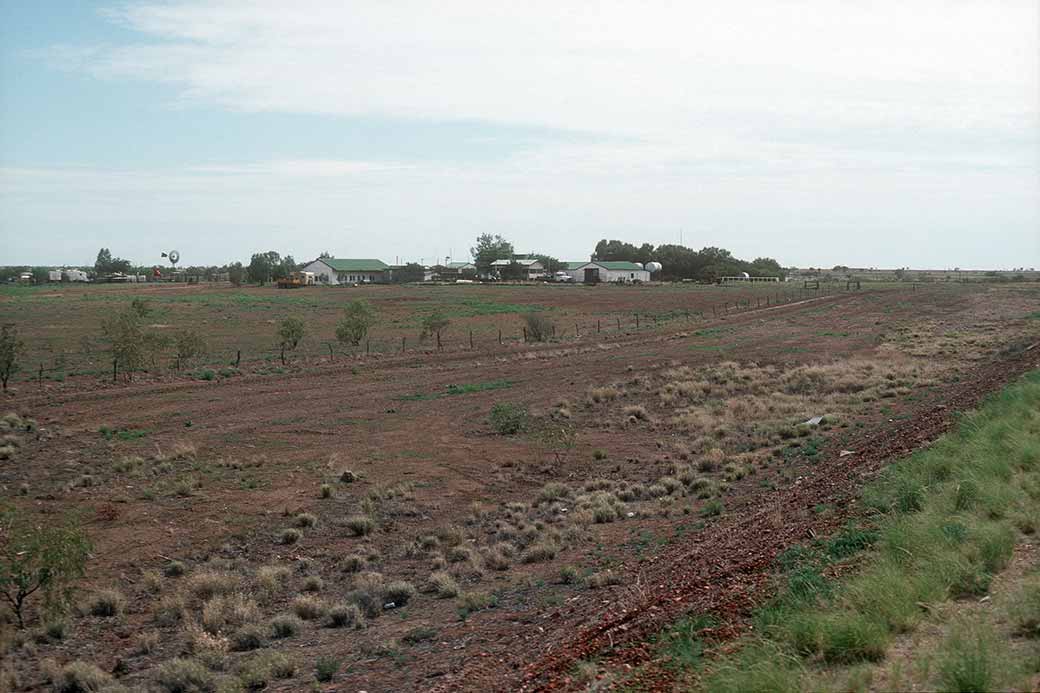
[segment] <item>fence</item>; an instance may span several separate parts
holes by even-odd
[[[695,309],[677,309],[656,313],[639,311],[566,321],[557,319],[551,322],[546,340],[536,340],[521,319],[514,330],[495,328],[488,330],[444,330],[434,333],[424,340],[406,335],[392,337],[373,335],[355,346],[346,346],[333,340],[313,340],[293,350],[278,346],[250,351],[234,348],[212,353],[208,359],[182,360],[168,353],[153,353],[140,371],[149,374],[189,374],[198,379],[211,380],[235,375],[244,362],[254,373],[277,372],[294,363],[321,360],[362,360],[367,357],[384,357],[466,351],[507,349],[534,343],[574,343],[580,340],[611,339],[682,322],[692,324],[710,319],[716,320],[757,310],[768,309],[818,297],[854,291],[858,283],[851,282],[844,285],[817,283],[815,288],[785,287],[756,296],[702,305]],[[36,380],[41,388],[45,381],[63,381],[70,376],[93,375],[113,380],[132,379],[134,373],[129,373],[105,351],[85,358],[70,359],[70,354],[62,353],[52,358],[50,363],[41,362],[30,372],[22,371],[22,382]]]

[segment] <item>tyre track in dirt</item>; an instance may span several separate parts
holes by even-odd
[[[577,661],[594,657],[610,670],[629,672],[646,663],[652,665],[624,681],[640,690],[672,690],[672,679],[668,669],[653,666],[655,650],[646,640],[678,618],[689,613],[711,613],[724,622],[714,635],[723,639],[739,634],[741,617],[769,595],[771,570],[777,554],[814,536],[835,531],[858,512],[858,490],[887,464],[933,442],[954,424],[957,413],[975,408],[982,399],[1031,369],[1040,368],[1040,347],[1035,343],[1014,347],[1011,354],[976,368],[969,380],[960,382],[945,403],[862,439],[850,456],[832,455],[817,466],[812,476],[790,487],[762,494],[743,509],[739,517],[710,527],[683,544],[675,544],[644,566],[639,584],[620,593],[612,605],[590,618],[587,604],[565,608],[547,615],[544,631],[519,633],[440,682],[436,691],[505,689],[527,691],[572,689],[576,685],[568,673]],[[823,519],[812,508],[826,502],[839,510]]]

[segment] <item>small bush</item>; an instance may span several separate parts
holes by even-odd
[[[960,693],[999,690],[998,680],[1005,665],[998,653],[998,646],[992,633],[985,629],[981,629],[975,624],[964,624],[957,626],[941,647],[938,667],[940,680],[944,690]]]
[[[385,601],[394,603],[398,607],[403,606],[416,597],[418,592],[412,583],[405,581],[395,581],[384,585],[382,592],[382,596]]]
[[[1040,581],[1034,581],[1023,588],[1014,601],[1011,616],[1017,632],[1024,637],[1033,638],[1040,638]]]
[[[52,682],[54,692],[59,693],[92,693],[100,691],[112,682],[112,677],[92,663],[77,660],[67,664],[60,669]]]
[[[544,540],[530,546],[521,553],[520,560],[523,563],[531,563],[548,561],[554,559],[558,552],[558,548],[554,543]]]
[[[271,619],[269,626],[272,637],[276,639],[284,639],[297,635],[303,626],[303,621],[297,616],[290,614],[282,614]]]
[[[303,537],[302,532],[294,528],[286,528],[278,532],[277,539],[280,544],[287,545],[291,545],[296,543]]]
[[[255,624],[249,624],[234,631],[229,638],[230,642],[230,648],[234,651],[250,651],[261,648],[264,643],[263,633],[260,627]]]
[[[307,592],[320,592],[324,586],[324,581],[320,576],[312,575],[305,578],[302,585],[302,589]]]
[[[375,527],[375,523],[372,518],[364,515],[356,515],[347,519],[345,523],[347,528],[356,536],[365,536],[371,533]]]
[[[302,595],[297,597],[292,601],[291,606],[294,613],[300,618],[306,620],[314,620],[322,618],[327,612],[327,606],[323,601],[315,597],[308,595]]]
[[[156,681],[162,689],[168,693],[194,693],[198,691],[212,691],[214,687],[214,676],[207,668],[198,661],[180,658],[176,658],[161,664],[156,675]]]
[[[364,627],[365,619],[361,609],[354,603],[337,605],[331,608],[328,614],[330,627],[335,628],[350,628],[359,629]]]
[[[256,576],[256,583],[260,590],[268,595],[274,594],[284,587],[287,583],[291,574],[290,570],[287,566],[265,565],[257,569]]]
[[[294,526],[301,528],[308,528],[316,526],[317,522],[317,517],[310,513],[300,513],[294,517]]]
[[[607,453],[603,450],[597,449],[592,452],[593,459],[599,461],[607,459]]]
[[[113,590],[103,590],[92,595],[88,600],[86,604],[86,611],[91,615],[99,617],[112,617],[120,615],[124,610],[126,603],[126,599],[120,592]]]
[[[460,593],[460,589],[458,584],[454,578],[447,572],[440,571],[432,573],[429,578],[429,582],[430,588],[438,598],[452,598],[457,597]]]
[[[457,611],[461,620],[465,620],[471,613],[491,608],[496,605],[496,598],[491,594],[475,592],[466,592],[456,602]]]
[[[553,322],[547,317],[538,312],[527,312],[523,317],[526,328],[527,337],[528,341],[541,342],[548,340],[552,335],[554,328]]]
[[[315,674],[316,680],[323,683],[332,681],[340,666],[339,661],[331,657],[319,657],[316,663]]]
[[[866,661],[874,662],[882,659],[885,653],[888,637],[887,629],[881,624],[860,614],[850,613],[841,613],[822,621],[821,650],[824,659],[831,663],[850,664]]]
[[[360,554],[350,554],[344,558],[340,565],[340,568],[343,572],[352,573],[360,572],[366,565],[366,560],[364,556]]]
[[[211,570],[206,570],[192,574],[186,582],[186,591],[200,601],[207,601],[216,595],[227,594],[236,590],[239,585],[239,578],[233,574]]]
[[[331,485],[327,483],[323,483],[320,487],[320,498],[327,499],[332,497],[333,489]]]
[[[580,572],[575,566],[563,566],[560,571],[559,576],[559,582],[562,584],[576,584],[580,578]]]
[[[526,430],[528,422],[528,413],[526,408],[521,405],[506,403],[497,403],[491,409],[489,419],[492,429],[501,435],[512,435],[520,433]]]
[[[586,586],[592,589],[598,589],[607,586],[621,584],[622,578],[620,574],[608,570],[590,575],[586,579]]]
[[[721,515],[724,509],[722,503],[718,498],[705,503],[700,512],[703,517],[715,517]]]

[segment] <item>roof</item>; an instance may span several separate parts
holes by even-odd
[[[476,267],[470,262],[451,262],[444,266],[451,269],[461,269],[469,267]]]
[[[355,259],[333,258],[320,258],[316,261],[322,262],[337,272],[347,272],[384,271],[388,269],[388,265],[377,259]]]
[[[567,263],[568,270],[576,270],[588,265],[594,265],[607,270],[616,271],[645,271],[645,269],[641,264],[625,261],[591,261],[589,262],[571,262]]]
[[[507,259],[499,259],[501,260],[496,260],[491,263],[492,266],[507,266],[514,263],[528,267],[536,264],[540,264],[539,260],[535,259],[517,259],[513,260]]]

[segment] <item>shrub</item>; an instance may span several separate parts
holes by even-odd
[[[320,498],[327,499],[332,497],[333,489],[331,485],[327,483],[323,483],[320,487]]]
[[[260,610],[254,600],[241,594],[215,596],[203,605],[201,617],[201,625],[210,634],[217,635],[224,631],[256,622],[260,619]]]
[[[530,546],[521,553],[520,560],[523,563],[531,563],[548,561],[554,559],[558,552],[557,546],[553,543],[547,540],[543,540]]]
[[[256,583],[261,590],[269,595],[276,592],[286,585],[291,574],[290,570],[287,566],[266,565],[260,567],[256,573]]]
[[[527,409],[520,405],[508,403],[497,403],[491,409],[489,419],[492,428],[500,435],[513,435],[523,431],[527,428],[528,414]]]
[[[12,510],[0,511],[0,535],[5,539],[0,548],[0,593],[11,607],[20,628],[24,628],[27,603],[34,594],[43,594],[45,603],[57,607],[67,602],[74,581],[83,575],[91,544],[75,522],[69,518],[59,522],[33,523],[27,513],[18,513]]]
[[[360,554],[350,554],[345,557],[339,566],[343,572],[354,573],[361,571],[366,566],[366,560],[364,556]]]
[[[316,663],[315,674],[316,680],[320,682],[328,682],[332,681],[340,666],[339,661],[331,657],[319,657]]]
[[[263,633],[260,627],[254,624],[248,624],[234,631],[230,637],[230,646],[233,651],[251,651],[259,648],[263,646]]]
[[[327,611],[327,606],[323,601],[315,597],[307,595],[302,595],[295,598],[291,603],[291,607],[296,615],[300,618],[306,620],[315,620],[323,617]]]
[[[211,570],[204,570],[193,574],[187,579],[185,587],[187,592],[200,601],[205,602],[216,596],[231,593],[239,587],[239,578],[233,574]]]
[[[825,660],[832,663],[850,664],[865,661],[879,661],[884,657],[888,638],[887,629],[881,624],[857,613],[846,612],[838,614],[822,622],[823,626],[821,642],[821,651]]]
[[[295,526],[302,528],[307,528],[314,527],[317,523],[317,517],[310,513],[299,513],[294,519]]]
[[[368,301],[356,300],[347,305],[343,317],[337,325],[336,330],[336,339],[343,343],[358,346],[365,337],[371,327],[375,324],[377,319],[375,310]]]
[[[403,606],[416,597],[418,593],[415,587],[410,582],[404,581],[394,581],[384,586],[382,592],[382,596],[385,601],[394,603],[398,607]]]
[[[645,421],[649,420],[649,415],[645,407],[638,405],[631,405],[623,408],[623,414],[626,418],[630,417],[639,420]]]
[[[189,659],[176,658],[162,664],[158,669],[156,676],[156,681],[162,689],[168,693],[194,693],[198,691],[212,691],[214,687],[214,678],[212,673],[198,661]]]
[[[347,519],[345,523],[348,529],[356,536],[364,536],[369,534],[375,529],[375,523],[372,518],[364,515],[355,515]]]
[[[0,382],[2,389],[6,391],[9,379],[18,369],[18,360],[23,350],[23,343],[18,337],[18,332],[15,326],[7,324],[0,327]]]
[[[305,334],[305,325],[301,319],[293,317],[289,317],[280,322],[278,329],[278,335],[281,345],[285,350],[290,351],[295,350]]]
[[[958,693],[999,690],[998,679],[1005,665],[997,651],[998,646],[992,633],[985,629],[981,629],[975,624],[959,624],[941,646],[938,669],[939,677],[944,689]]]
[[[723,511],[723,504],[718,498],[705,503],[700,512],[703,517],[713,517],[721,515]]]
[[[324,582],[320,576],[312,575],[305,578],[302,585],[302,589],[307,592],[320,592],[324,586]]]
[[[607,586],[621,584],[622,580],[621,575],[608,570],[602,572],[593,574],[588,576],[585,581],[587,586],[591,589],[597,589]]]
[[[441,571],[430,574],[429,581],[430,588],[438,598],[453,598],[458,596],[460,592],[459,585],[451,575],[446,572]]]
[[[1015,600],[1012,609],[1012,620],[1018,633],[1025,637],[1034,638],[1040,638],[1040,581],[1026,584]]]
[[[607,453],[601,449],[597,449],[592,452],[593,459],[599,461],[607,459]]]
[[[421,322],[422,329],[420,335],[420,341],[431,335],[438,334],[450,325],[450,320],[441,313],[437,311],[426,315]]]
[[[522,316],[526,327],[527,337],[528,341],[541,342],[548,340],[552,335],[554,328],[553,322],[546,316],[538,312],[529,312]]]
[[[457,609],[460,619],[465,620],[470,614],[474,612],[491,608],[496,605],[496,598],[491,594],[475,592],[466,592],[458,600],[456,604]]]
[[[290,614],[284,614],[273,617],[269,623],[271,636],[276,639],[282,639],[294,636],[298,634],[303,625],[302,620],[297,616]]]
[[[92,663],[76,660],[65,665],[57,673],[53,681],[53,690],[57,693],[92,693],[100,691],[112,682],[112,677]]]
[[[356,603],[336,605],[330,609],[328,614],[330,627],[335,628],[352,628],[359,629],[364,627],[365,618],[361,610]]]
[[[277,539],[280,544],[289,545],[297,543],[302,537],[302,532],[294,528],[286,528],[278,532]]]
[[[102,590],[89,597],[85,605],[86,612],[93,616],[102,617],[113,617],[121,614],[125,607],[126,601],[125,597],[119,592],[115,590]]]

